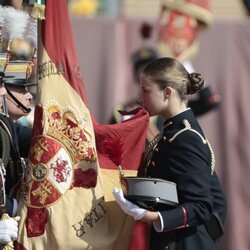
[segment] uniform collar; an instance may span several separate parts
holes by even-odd
[[[164,122],[164,130],[166,129],[170,129],[179,128],[182,123],[184,119],[192,120],[194,119],[194,115],[192,110],[189,108],[188,108],[184,110],[168,119]]]

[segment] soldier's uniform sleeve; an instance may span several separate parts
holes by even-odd
[[[4,164],[4,168],[6,171],[6,176],[2,176],[5,180],[4,184],[6,188],[1,188],[1,205],[5,205],[0,207],[0,216],[4,213],[8,213],[9,216],[14,216],[17,210],[17,203],[15,199],[11,198],[8,197],[11,186],[10,188],[9,184],[10,176],[9,167],[8,167],[10,163],[11,157],[12,146],[15,146],[17,141],[16,136],[14,129],[14,123],[9,117],[1,116],[3,115],[0,116],[1,122],[1,128],[5,128],[1,130],[1,139],[0,137],[1,143],[0,143],[5,149],[5,153],[3,149],[2,151],[1,149],[1,156],[2,164]],[[3,202],[2,195],[6,196],[5,197],[5,204]],[[11,144],[11,139],[13,140],[12,143],[14,144]],[[3,132],[5,135],[4,137],[2,134]],[[1,185],[3,185],[3,182],[1,182]]]
[[[27,158],[28,156],[30,146],[32,137],[32,128],[24,126],[19,124],[15,124],[16,132],[18,140],[19,148],[19,152],[21,157]]]
[[[177,184],[177,190],[180,205],[176,208],[160,212],[163,219],[163,231],[174,230],[178,228],[198,225],[202,224],[210,218],[213,211],[213,201],[211,193],[211,170],[210,165],[207,159],[209,158],[208,154],[209,154],[208,146],[202,142],[201,138],[196,134],[190,131],[185,131],[172,141],[170,146],[166,143],[165,159],[163,159],[168,167],[168,172],[167,174],[170,179]]]
[[[227,211],[227,204],[226,199],[219,180],[217,175],[215,171],[214,174],[212,176],[212,185],[211,183],[212,188],[213,200],[214,212],[216,212],[219,216],[222,223],[223,224],[224,224]]]
[[[6,202],[5,207],[6,211],[10,217],[11,216],[13,215],[13,199],[11,198],[6,197]],[[2,211],[1,214],[2,216]]]

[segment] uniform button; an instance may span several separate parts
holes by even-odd
[[[161,137],[163,138],[163,141],[166,141],[167,140],[166,136]]]
[[[165,250],[168,250],[170,248],[167,246],[165,246]]]
[[[151,161],[151,165],[154,166],[156,165],[154,161]]]
[[[159,148],[158,150],[157,146],[154,150],[155,152],[159,152]]]

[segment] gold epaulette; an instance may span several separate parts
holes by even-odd
[[[203,144],[207,144],[210,151],[211,159],[211,174],[213,174],[215,170],[215,156],[212,148],[208,140],[202,136],[199,132],[191,128],[191,125],[188,120],[184,119],[183,122],[183,123],[185,127],[173,135],[168,141],[169,143],[173,142],[176,137],[182,133],[188,130],[189,131],[191,131],[198,135],[201,139],[203,143]]]

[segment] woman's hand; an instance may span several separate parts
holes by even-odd
[[[145,215],[147,211],[147,210],[144,209],[139,207],[133,203],[129,201],[126,199],[125,198],[122,190],[117,188],[114,188],[113,190],[113,194],[115,199],[120,206],[123,211],[127,214],[131,216],[136,220],[141,220]]]
[[[153,225],[156,230],[156,231],[161,232],[162,230],[162,225],[160,217],[158,212],[151,211],[141,208],[133,203],[129,201],[126,199],[125,198],[122,190],[117,188],[114,188],[113,190],[113,194],[115,199],[120,206],[123,211],[127,214],[131,216],[136,220],[140,220],[144,222],[151,223],[153,223]]]

